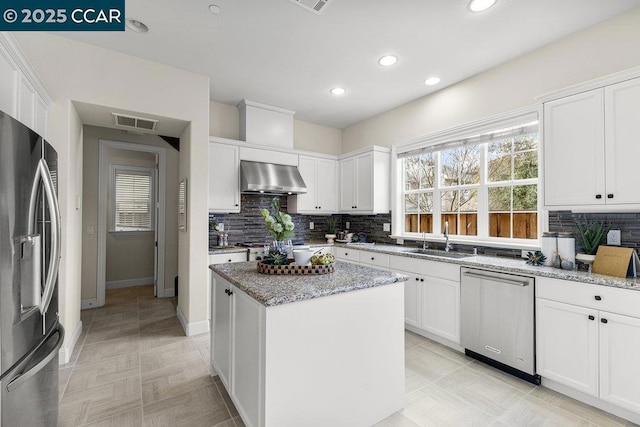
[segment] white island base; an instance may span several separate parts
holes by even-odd
[[[220,377],[245,424],[251,427],[371,426],[404,407],[404,283],[400,282],[274,306],[264,306],[214,272],[212,276],[212,368]]]

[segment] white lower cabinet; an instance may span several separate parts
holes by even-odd
[[[640,295],[638,291],[620,289],[547,278],[536,278],[536,341],[537,373],[543,377],[633,412],[640,414],[640,388],[638,384],[640,375],[640,318],[619,313],[627,313],[634,304],[636,314]]]
[[[211,319],[211,308],[210,304],[211,300],[210,295],[211,289],[211,270],[209,270],[208,265],[225,263],[246,262],[248,259],[246,250],[239,252],[227,253],[209,254],[208,260],[207,271],[208,282],[206,299],[207,297],[207,310],[208,318]]]
[[[254,300],[225,280],[213,275],[212,282],[212,301],[213,313],[211,333],[211,365],[232,397],[239,412],[254,425],[259,425],[260,418],[261,376],[260,345],[262,345],[261,334],[261,316],[260,305]]]
[[[537,358],[537,373],[542,376],[566,385],[587,394],[598,396],[598,333],[597,310],[572,305],[538,298],[536,302]]]
[[[604,312],[600,312],[600,398],[618,406],[640,413],[640,318],[633,317]]]
[[[407,272],[403,273],[410,277],[405,283],[404,296],[405,318],[405,324],[418,328],[421,326],[422,310],[422,294],[421,290],[422,288],[420,280],[424,281],[424,279],[415,274]]]
[[[424,285],[421,281],[422,293],[422,322],[420,327],[427,331],[456,343],[460,343],[460,281],[447,280],[426,275]]]
[[[460,340],[460,276],[459,265],[427,260],[414,259],[409,257],[389,256],[389,266],[392,271],[408,275],[409,279],[405,284],[405,324],[455,343],[459,344]]]

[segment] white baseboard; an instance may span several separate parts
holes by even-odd
[[[94,299],[87,299],[81,300],[81,310],[96,308],[98,307],[96,298],[92,298]]]
[[[636,424],[640,424],[640,414],[631,411],[624,408],[622,408],[593,396],[586,394],[554,381],[543,377],[541,385],[550,389],[565,395],[582,402],[630,421]]]
[[[82,332],[82,321],[79,321],[73,333],[70,333],[70,331],[66,331],[65,339],[62,346],[59,351],[59,364],[62,365],[69,363],[72,354],[76,344]]]
[[[105,282],[105,289],[115,289],[120,288],[140,286],[152,284],[154,283],[154,277],[143,277],[145,278],[130,279],[113,281]]]
[[[185,318],[179,306],[178,306],[176,310],[177,317],[184,331],[187,336],[192,336],[201,334],[209,332],[209,321],[207,320],[196,322],[188,323]]]
[[[415,327],[410,325],[405,324],[405,329],[412,332],[439,343],[459,352],[464,353],[465,349],[459,345],[459,344],[444,338],[438,336],[429,332]]]

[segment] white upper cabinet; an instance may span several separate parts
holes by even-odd
[[[237,146],[209,142],[209,192],[208,203],[209,211],[227,213],[240,212],[239,151]]]
[[[606,180],[607,204],[640,204],[640,194],[635,177],[640,156],[640,78],[605,87],[605,138]]]
[[[636,141],[640,131],[640,77],[600,88],[544,103],[544,171],[545,205],[554,208],[562,207],[571,208],[607,207],[608,209],[633,208],[640,206],[640,194],[637,190],[633,178],[640,152],[640,145]]]
[[[550,206],[604,204],[604,109],[602,88],[546,103],[544,107],[544,159],[545,205]]]
[[[288,197],[288,211],[291,213],[310,214],[329,214],[337,212],[337,195],[338,191],[337,184],[337,161],[330,159],[319,158],[301,155],[299,158],[298,169],[307,187],[307,193]]]
[[[349,156],[340,160],[340,172],[339,176],[340,186],[340,211],[346,213],[371,213],[389,213],[390,161],[389,151],[378,147],[373,147],[366,152]]]
[[[18,69],[10,59],[8,53],[0,43],[0,110],[8,114],[13,117],[17,117],[17,91],[19,75]]]
[[[47,137],[47,108],[51,102],[49,96],[30,65],[13,39],[8,33],[0,34],[0,110],[10,115],[38,133],[40,136]]]

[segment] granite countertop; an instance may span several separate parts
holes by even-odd
[[[393,255],[457,264],[462,266],[484,268],[516,274],[521,274],[575,281],[584,283],[636,290],[640,290],[640,278],[622,278],[573,270],[565,270],[551,267],[527,265],[524,259],[515,259],[477,255],[460,258],[450,258],[431,255],[426,255],[407,253],[407,251],[415,248],[398,245],[380,245],[364,244],[360,245],[336,243],[334,246],[388,254]]]
[[[373,268],[339,261],[335,262],[335,272],[323,275],[306,276],[290,275],[283,276],[261,274],[257,272],[257,261],[219,264],[210,265],[210,269],[218,274],[265,306],[274,306],[362,289],[385,285],[408,280],[407,276]]]
[[[247,247],[237,246],[226,246],[222,247],[209,247],[209,255],[221,254],[230,253],[236,253],[247,252],[248,248]]]

